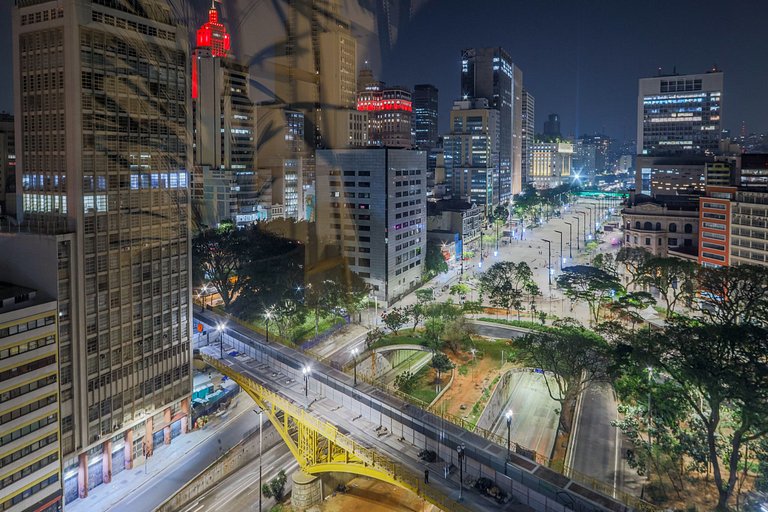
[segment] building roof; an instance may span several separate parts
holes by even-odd
[[[443,199],[436,201],[427,202],[428,215],[436,215],[443,211],[455,211],[453,212],[470,210],[476,206],[476,205],[458,198],[452,198],[448,199]]]

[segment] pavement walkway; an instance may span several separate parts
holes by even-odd
[[[241,392],[235,399],[235,403],[219,417],[213,417],[205,427],[176,437],[170,445],[157,448],[147,464],[143,464],[141,458],[137,460],[133,470],[124,470],[113,476],[112,483],[100,485],[90,490],[88,497],[66,504],[67,512],[99,512],[125,510],[148,512],[179,490],[184,484],[210,464],[205,458],[198,458],[190,464],[189,454],[214,437],[219,435],[218,455],[214,454],[214,460],[229,449],[232,442],[221,443],[221,438],[224,432],[244,414],[250,412],[254,405],[253,400],[246,394]],[[139,506],[129,506],[125,502],[144,492],[152,486],[156,503],[145,503]],[[239,441],[243,435],[235,435],[233,440]],[[180,468],[184,469],[183,474],[178,473]]]

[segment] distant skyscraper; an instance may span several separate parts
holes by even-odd
[[[531,182],[535,187],[540,189],[553,188],[570,182],[571,166],[573,151],[573,145],[569,143],[562,143],[536,142],[533,147],[533,160]]]
[[[229,56],[230,38],[224,26],[219,22],[216,7],[211,6],[208,19],[197,32],[196,42],[197,46],[192,55],[192,87],[194,150],[194,167],[191,180],[192,194],[193,219],[198,225],[217,226],[224,220],[238,221],[239,217],[249,218],[256,212],[257,200],[255,177],[255,123],[254,106],[249,97],[249,75],[247,66],[238,63]]]
[[[419,84],[414,87],[413,98],[413,127],[415,135],[415,144],[418,149],[429,150],[433,148],[437,145],[438,133],[438,89],[434,86],[430,84]]]
[[[532,161],[532,150],[535,138],[535,98],[525,89],[522,90],[522,128],[521,147],[522,151],[521,156],[521,180],[524,187],[530,180],[530,176]]]
[[[351,32],[349,21],[341,16],[341,0],[295,0],[288,3],[284,20],[287,32],[287,40],[283,51],[277,55],[275,60],[276,82],[275,90],[278,102],[286,104],[288,108],[303,113],[306,125],[305,135],[309,150],[327,146],[326,134],[339,119],[333,114],[339,110],[355,109],[356,83],[356,41]]]
[[[450,194],[454,197],[481,206],[487,214],[491,213],[495,205],[499,204],[500,188],[498,156],[501,136],[499,111],[489,107],[488,100],[482,99],[456,101],[450,114],[451,132],[443,137],[445,168],[445,180]]]
[[[522,72],[513,64],[510,56],[501,47],[493,48],[472,48],[461,51],[461,93],[463,99],[475,99],[484,98],[488,100],[490,107],[499,111],[500,127],[499,156],[500,169],[499,178],[499,198],[502,203],[511,199],[512,195],[520,192],[522,188],[521,172],[522,160],[522,87],[523,79]]]
[[[407,88],[398,86],[385,86],[380,82],[371,82],[365,90],[358,93],[357,110],[361,112],[367,113],[368,133],[368,146],[374,146],[396,148],[413,148],[412,119],[412,94]]]
[[[546,122],[545,120],[544,126],[543,135],[551,140],[558,139],[562,138],[561,130],[560,119],[558,114],[549,114]]]
[[[658,156],[701,154],[714,154],[718,152],[722,125],[723,72],[714,70],[703,74],[671,75],[640,79],[637,106],[637,155]]]
[[[2,252],[5,260],[18,258],[22,267],[50,260],[44,269],[58,279],[58,304],[60,405],[52,414],[59,415],[65,500],[84,498],[92,487],[111,480],[114,474],[162,448],[164,435],[184,431],[190,420],[191,368],[191,308],[188,168],[191,162],[189,56],[186,30],[175,25],[167,1],[137,0],[130,2],[21,0],[15,3],[12,20],[17,153],[17,189],[22,194],[20,220],[28,230],[57,237],[45,252],[22,252],[22,242],[12,241],[14,251]],[[40,110],[40,98],[46,98],[46,111]],[[36,235],[24,237],[42,242],[45,237]],[[31,76],[46,76],[47,80],[30,80]]]

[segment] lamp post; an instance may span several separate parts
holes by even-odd
[[[583,224],[581,225],[583,238],[585,244],[586,246],[587,240],[586,233],[587,217],[587,213],[583,211],[576,211],[576,213],[583,216]]]
[[[272,317],[272,312],[271,310],[267,310],[265,314],[266,322],[266,342],[268,345],[269,341],[269,322]]]
[[[513,413],[511,409],[505,413],[508,434],[507,439],[507,459],[509,459],[511,452],[511,428]],[[506,463],[505,465],[505,475],[506,473]]]
[[[573,216],[572,218],[576,220],[577,226],[577,238],[576,236],[577,244],[577,251],[581,250],[580,249],[580,241],[579,237],[580,223],[580,218],[577,216]]]
[[[463,499],[463,463],[465,455],[465,446],[463,443],[456,446],[457,453],[458,463],[460,471],[460,479],[459,483],[460,485],[460,489],[458,501],[461,502]]]
[[[358,350],[355,346],[355,348],[353,348],[351,352],[353,357],[354,373],[354,385],[356,388],[357,384],[357,358]]]
[[[558,230],[553,231],[561,236],[560,237],[560,252],[559,267],[562,272],[563,264],[563,232]]]
[[[308,397],[308,384],[309,378],[311,371],[311,367],[309,366],[305,366],[301,369],[304,377],[305,389],[305,396]]]
[[[584,208],[588,210],[589,214],[590,222],[590,234],[594,234],[595,232],[595,224],[593,215],[594,211],[594,208],[590,206],[585,205]]]
[[[478,266],[478,268],[482,269],[483,261],[484,261],[483,250],[483,231],[481,227],[480,232],[480,260]]]
[[[552,275],[551,258],[551,241],[543,239],[542,240],[542,241],[548,244],[548,283],[551,288],[552,282],[552,278],[551,280]]]
[[[496,225],[496,248],[494,252],[494,257],[498,257],[499,245],[499,223],[496,219],[496,221],[494,221]]]
[[[263,411],[259,410],[258,415],[259,413],[259,512],[262,512],[262,499],[263,495],[262,490],[262,457],[263,453],[262,448],[263,448],[262,441],[262,425],[263,427],[262,419]]]
[[[569,257],[572,261],[573,258],[572,251],[572,240],[573,242],[572,235],[572,223],[568,222],[564,222],[565,224],[569,226]]]
[[[216,330],[219,334],[220,350],[220,358],[222,361],[224,356],[223,351],[223,331],[225,330],[226,324],[220,323],[216,325]]]
[[[648,381],[649,385],[648,398],[648,438],[649,448],[652,448],[652,443],[651,424],[652,420],[651,411],[651,396],[652,374],[653,370],[652,366],[647,368],[648,374]]]

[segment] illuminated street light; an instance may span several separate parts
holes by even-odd
[[[309,365],[302,367],[302,372],[304,377],[305,389],[305,396],[309,397],[308,396],[308,382],[311,372],[311,367]]]

